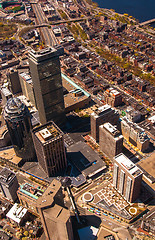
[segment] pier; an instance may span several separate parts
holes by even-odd
[[[155,22],[155,18],[141,23],[140,22],[139,26],[142,26],[150,24]]]

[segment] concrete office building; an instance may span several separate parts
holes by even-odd
[[[16,155],[24,160],[29,161],[34,160],[35,156],[35,152],[32,139],[31,131],[32,127],[30,118],[30,114],[28,109],[25,104],[23,104],[19,98],[10,98],[7,102],[6,106],[5,106],[3,114],[11,139],[11,141],[16,153]]]
[[[123,142],[123,137],[117,129],[116,127],[115,127],[109,123],[105,123],[99,127],[99,142],[100,150],[104,153],[111,159],[113,160],[113,156],[114,157],[117,155],[122,152]]]
[[[22,90],[23,95],[30,100],[30,101],[33,105],[34,106],[36,107],[36,104],[34,92],[33,83],[31,78],[29,74],[25,72],[23,72],[19,74],[19,77]]]
[[[40,165],[48,176],[53,176],[62,171],[66,168],[67,164],[66,155],[64,144],[63,132],[60,130],[54,122],[50,122],[46,124],[38,127],[32,130],[32,135],[38,161]]]
[[[118,125],[119,120],[119,116],[118,112],[113,109],[108,105],[107,104],[105,105],[100,107],[91,114],[91,136],[97,141],[95,142],[99,142],[99,126],[107,122],[109,122],[113,125]]]
[[[11,171],[7,168],[3,168],[0,173],[0,188],[4,196],[5,197],[9,200],[13,202],[17,199],[17,193],[18,187],[19,187],[17,178],[15,173]]]
[[[114,157],[113,176],[113,184],[114,186],[123,197],[129,202],[133,202],[138,198],[140,191],[142,179],[142,171],[130,160],[122,153]]]
[[[29,53],[29,60],[30,70],[34,88],[36,102],[39,113],[40,123],[44,124],[52,120],[58,125],[64,122],[65,120],[65,112],[63,92],[60,64],[59,56],[59,52],[55,49],[51,47],[36,52],[32,49]]]
[[[16,94],[22,92],[21,85],[20,83],[18,71],[13,69],[10,69],[9,73],[7,75],[8,80],[9,84],[9,88],[13,94]]]
[[[62,190],[61,185],[61,183],[55,179],[52,182],[41,197],[37,199],[37,207],[43,226],[46,237],[47,240],[54,240],[52,239],[59,240],[74,240],[70,215],[70,211],[65,208],[64,207]]]

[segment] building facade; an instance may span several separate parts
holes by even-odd
[[[122,152],[123,144],[123,137],[117,129],[117,128],[112,125],[109,123],[105,123],[99,127],[99,142],[100,150],[104,153],[112,160],[117,155]]]
[[[51,121],[51,122],[48,123],[44,125],[38,127],[33,130],[32,131],[33,140],[35,148],[38,161],[40,165],[48,176],[54,176],[65,169],[67,165],[66,155],[64,143],[63,132],[59,129],[55,123]]]
[[[3,107],[11,97],[12,99],[12,94],[8,88],[6,87],[2,87],[1,90],[2,102]]]
[[[53,48],[48,48],[40,51],[36,52],[32,49],[29,53],[29,60],[30,70],[34,88],[35,97],[39,114],[40,121],[43,125],[44,124],[52,120],[57,124],[62,124],[65,120],[65,112],[63,92],[62,82],[61,75],[60,63],[58,51]]]
[[[139,196],[141,186],[142,178],[142,171],[130,160],[122,153],[114,157],[113,174],[113,184],[114,186],[123,197],[129,202],[134,202]]]
[[[118,125],[119,120],[119,116],[118,112],[113,109],[108,105],[105,105],[100,107],[91,114],[91,136],[97,141],[95,142],[99,142],[99,126],[107,122],[109,122],[113,125]]]
[[[23,104],[19,98],[10,98],[7,102],[6,106],[5,106],[3,114],[11,139],[12,144],[15,150],[17,156],[22,158],[24,160],[29,161],[34,160],[35,156],[35,152],[32,139],[31,131],[32,127],[30,118],[30,114],[28,109],[25,104]]]
[[[124,117],[121,122],[121,127],[122,135],[131,143],[141,151],[143,152],[144,151],[149,147],[150,140],[148,136],[145,132],[146,131],[137,125],[137,124],[130,121],[125,117]]]
[[[113,107],[114,107],[118,106],[122,104],[122,97],[121,93],[116,90],[112,88],[107,89],[104,93],[104,99],[106,103]]]
[[[19,187],[17,178],[15,173],[11,171],[7,168],[3,168],[0,173],[0,188],[4,196],[5,197],[9,200],[13,202],[17,199],[17,193],[18,187]]]
[[[23,95],[28,98],[33,105],[34,106],[36,107],[36,104],[34,92],[33,83],[31,78],[29,74],[25,72],[23,72],[19,74],[19,77],[22,90]]]

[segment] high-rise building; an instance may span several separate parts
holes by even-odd
[[[18,71],[13,69],[11,69],[8,74],[8,76],[7,74],[9,84],[9,88],[13,94],[16,94],[22,92],[22,91],[19,78]]]
[[[140,191],[142,179],[142,171],[129,159],[122,153],[114,157],[113,176],[113,184],[114,186],[123,197],[129,202],[133,202],[138,198]]]
[[[46,237],[47,240],[54,240],[52,239],[59,240],[72,240],[74,239],[73,235],[72,226],[70,215],[70,213],[68,209],[64,208],[63,203],[63,196],[62,191],[61,184],[58,180],[53,180],[52,182],[46,190],[41,197],[38,198],[37,203],[37,207],[43,226]]]
[[[23,95],[30,100],[30,101],[33,105],[34,106],[36,107],[36,103],[35,98],[33,84],[32,79],[28,73],[26,72],[21,72],[19,75],[19,77],[21,85]]]
[[[14,202],[17,198],[17,193],[18,187],[19,187],[17,178],[15,173],[11,171],[7,168],[3,168],[0,173],[0,187],[2,192],[4,196],[5,197],[9,199],[10,201]]]
[[[117,129],[117,128],[112,125],[109,122],[102,125],[100,125],[99,130],[99,142],[100,150],[106,154],[109,158],[113,160],[113,156],[114,157],[122,152],[123,142],[123,137]]]
[[[32,135],[35,148],[38,161],[40,165],[46,173],[49,176],[53,176],[60,172],[64,170],[67,164],[66,155],[64,144],[63,132],[59,129],[55,123],[51,121],[51,122],[48,123],[44,125],[38,127],[32,130]]]
[[[21,102],[22,101],[18,98],[10,98],[7,102],[3,112],[7,127],[8,128],[12,143],[14,147],[17,156],[20,157],[24,160],[29,161],[34,159],[35,157],[35,152],[32,139],[31,131],[32,127],[30,118],[30,114],[28,109],[25,104]]]
[[[35,97],[39,114],[40,121],[43,125],[44,124],[52,120],[58,125],[64,122],[65,120],[65,112],[63,92],[60,64],[59,55],[58,51],[56,49],[49,47],[51,48],[44,49],[37,52],[36,53],[33,49],[29,53],[29,60],[30,70],[34,88]]]
[[[109,122],[113,125],[117,125],[119,120],[119,116],[118,112],[113,109],[108,105],[105,105],[100,107],[91,114],[91,135],[96,141],[97,143],[99,140],[99,126],[107,122]]]

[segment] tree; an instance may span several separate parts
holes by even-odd
[[[29,235],[28,231],[25,231],[24,234],[24,236],[28,237]]]

